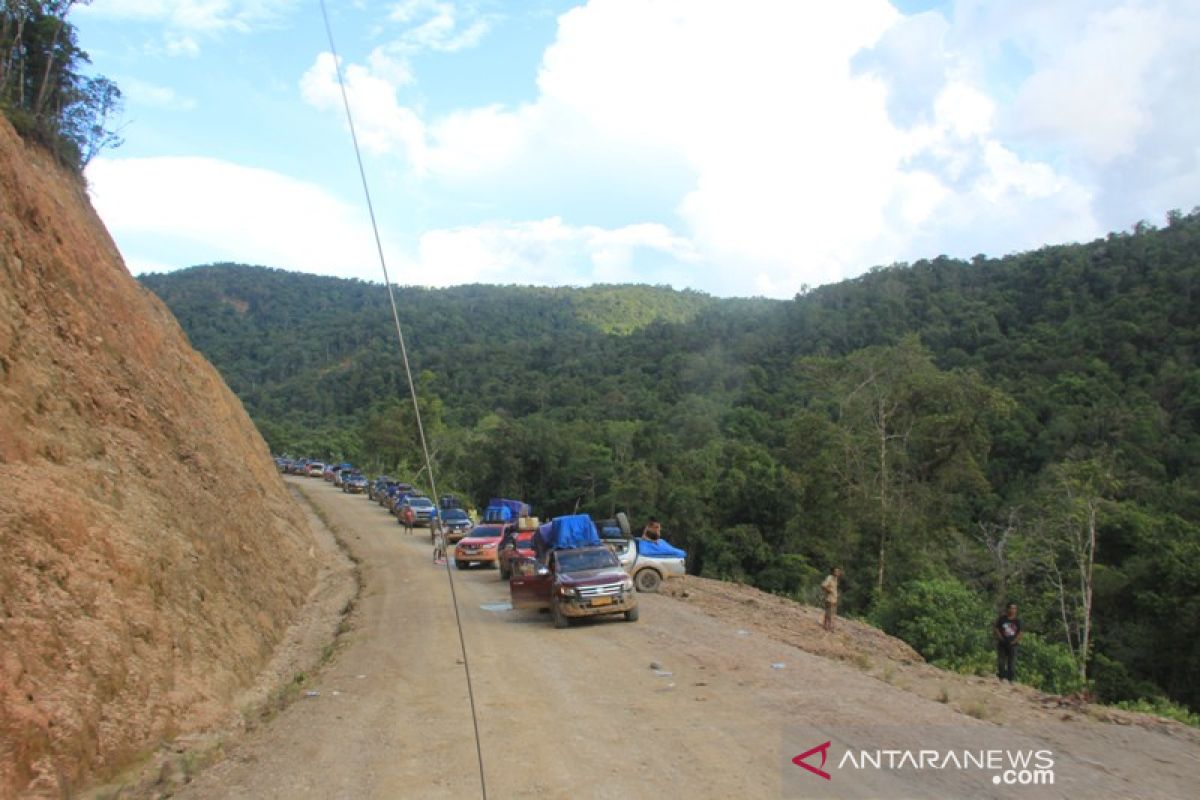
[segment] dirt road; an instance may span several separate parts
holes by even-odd
[[[1200,782],[1200,749],[1192,738],[1054,713],[1021,716],[1001,726],[872,676],[844,662],[824,658],[670,596],[643,595],[640,622],[594,622],[556,631],[543,614],[507,609],[508,589],[494,570],[453,571],[476,699],[487,792],[492,798],[765,797],[1189,797]],[[297,701],[272,722],[232,745],[226,760],[200,774],[179,798],[336,798],[481,797],[481,789],[466,682],[446,569],[431,564],[428,533],[406,534],[382,508],[362,497],[345,495],[326,483],[294,479],[361,562],[363,588],[346,641],[312,686],[320,695]],[[1053,754],[1054,786],[1001,786],[999,772],[974,769],[838,769],[829,781],[790,760],[829,740],[829,772],[850,749],[1043,749]],[[820,768],[819,752],[804,761]]]

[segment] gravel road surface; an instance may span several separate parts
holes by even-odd
[[[310,686],[317,695],[296,701],[270,723],[232,743],[226,759],[198,775],[178,798],[469,798],[482,796],[471,709],[448,577],[454,581],[473,683],[487,792],[489,798],[775,797],[1188,797],[1200,783],[1200,746],[1185,738],[1087,720],[1060,723],[1055,716],[1008,729],[889,684],[843,662],[811,654],[753,629],[715,618],[681,599],[641,594],[641,621],[594,621],[555,631],[545,614],[508,609],[508,588],[494,569],[448,570],[432,564],[428,532],[420,528],[410,536],[379,505],[321,482],[295,478],[296,484],[361,564],[363,589],[340,649]],[[828,781],[791,763],[792,757],[830,739],[832,759],[847,749],[993,747],[1052,751],[1055,785],[1031,787],[997,785],[992,772],[973,770],[863,770]],[[805,761],[819,767],[819,753]]]

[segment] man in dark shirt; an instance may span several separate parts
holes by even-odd
[[[1015,669],[1018,646],[1022,632],[1022,624],[1017,615],[1017,605],[1014,601],[1007,604],[1005,613],[998,618],[993,629],[997,645],[998,673],[999,680],[1007,680],[1011,683],[1015,678]]]
[[[655,517],[651,517],[644,529],[642,534],[642,538],[649,541],[659,541],[661,538],[661,524]]]

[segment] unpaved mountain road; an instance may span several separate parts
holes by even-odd
[[[877,796],[884,797],[1190,797],[1200,783],[1200,749],[1193,739],[1083,719],[1061,722],[1056,714],[1008,728],[982,721],[834,661],[707,615],[689,602],[643,594],[640,622],[600,621],[555,631],[544,614],[504,610],[509,594],[495,569],[453,571],[475,695],[489,798],[646,797],[717,798]],[[321,694],[297,701],[268,724],[232,743],[224,761],[200,773],[177,798],[468,798],[481,796],[473,729],[453,605],[445,568],[432,566],[428,533],[406,534],[380,506],[316,480],[290,479],[329,522],[361,565],[363,589],[343,645],[310,686]],[[975,770],[860,771],[849,784],[841,771],[829,782],[790,763],[792,757],[828,739],[838,746],[951,749],[980,746],[1052,750],[1055,785],[1031,788],[994,786],[991,772]]]

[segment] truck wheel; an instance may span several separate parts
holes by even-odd
[[[563,614],[560,608],[558,601],[552,601],[551,608],[551,614],[555,628],[561,629],[569,627],[570,623],[570,619]]]
[[[635,584],[638,590],[642,592],[657,592],[661,583],[661,577],[657,571],[651,568],[647,568],[638,572],[635,578]]]
[[[624,613],[624,617],[626,622],[634,622],[638,621],[640,612],[639,606],[634,608]]]
[[[616,520],[624,538],[630,538],[631,530],[627,515],[623,512],[617,512],[615,516]]]

